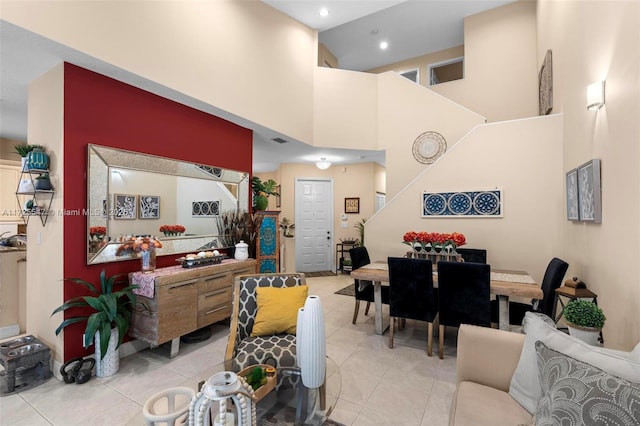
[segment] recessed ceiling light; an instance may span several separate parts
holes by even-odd
[[[324,17],[328,16],[329,12],[327,8],[321,8],[319,12],[320,16]]]
[[[384,50],[388,48],[388,43],[385,41],[381,41],[379,47],[380,45],[380,49]]]

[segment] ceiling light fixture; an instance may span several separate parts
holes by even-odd
[[[324,17],[328,16],[329,12],[327,8],[321,8],[319,12],[320,16]]]
[[[385,50],[388,48],[388,42],[386,41],[381,41],[379,47],[380,45],[380,49]]]
[[[331,162],[329,161],[324,157],[323,156],[320,160],[315,163],[316,167],[322,170],[328,169],[331,165]]]

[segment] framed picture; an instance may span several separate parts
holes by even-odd
[[[220,200],[213,201],[192,201],[192,217],[214,217],[220,215]]]
[[[275,196],[276,206],[278,208],[282,207],[281,206],[281,185],[278,185],[276,188],[276,193],[279,194]]]
[[[577,168],[578,201],[579,205],[579,219],[582,221],[588,221],[596,223],[601,223],[601,200],[600,159],[593,159]]]
[[[577,169],[573,169],[566,174],[566,190],[567,212],[567,220],[578,221],[579,219],[579,209],[578,186],[578,173]]]
[[[539,115],[546,115],[550,113],[553,107],[553,85],[552,62],[552,52],[549,48],[546,53],[539,74]]]
[[[446,192],[431,193],[429,192],[423,192],[421,201],[422,205],[422,217],[439,218],[458,218],[481,217],[503,217],[502,189],[498,188],[472,191]]]
[[[357,198],[345,198],[345,213],[359,213],[359,197],[355,197]]]
[[[115,202],[113,215],[114,219],[121,220],[133,220],[137,218],[137,195],[118,194],[114,195]]]
[[[139,195],[139,219],[160,219],[160,196],[144,195]]]

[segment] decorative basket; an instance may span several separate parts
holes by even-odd
[[[270,392],[274,389],[277,382],[277,373],[274,367],[270,365],[266,364],[257,364],[246,367],[237,373],[240,376],[246,381],[248,382],[247,377],[256,367],[259,367],[266,371],[269,369],[273,371],[272,373],[267,372],[267,382],[254,391],[257,401],[259,401],[263,398]]]
[[[219,255],[217,256],[205,257],[201,257],[193,258],[189,259],[185,257],[181,257],[175,260],[181,264],[183,268],[189,268],[209,265],[214,264],[220,264],[224,258],[228,257],[224,255]]]

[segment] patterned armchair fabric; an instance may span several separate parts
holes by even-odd
[[[266,363],[275,364],[276,368],[285,367],[291,367],[296,365],[296,339],[294,334],[284,334],[250,337],[257,311],[256,287],[289,287],[306,285],[305,274],[297,273],[291,274],[267,274],[245,275],[236,277],[233,292],[233,305],[230,328],[230,333],[225,356],[225,361],[234,360],[234,366],[239,369],[255,364]]]

